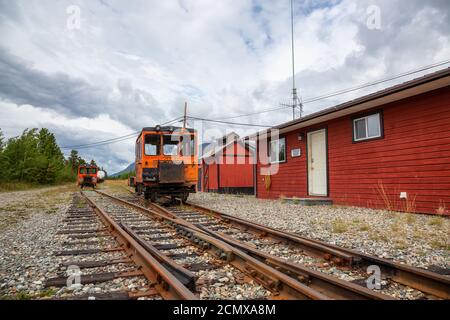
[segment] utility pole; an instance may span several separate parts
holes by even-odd
[[[293,110],[293,120],[295,120],[295,110],[298,106],[299,107],[300,117],[301,119],[303,110],[303,106],[298,97],[295,80],[295,57],[294,36],[294,13],[293,0],[291,0],[291,35],[292,57],[292,83],[293,87],[292,88],[293,102],[292,106]]]
[[[187,100],[185,103],[184,110],[183,125],[183,129],[187,128],[186,127],[187,117]]]

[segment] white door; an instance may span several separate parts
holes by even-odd
[[[309,195],[314,196],[328,196],[327,175],[327,155],[326,134],[326,130],[324,129],[308,133],[308,177]]]

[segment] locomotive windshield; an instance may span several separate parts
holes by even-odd
[[[160,141],[160,135],[151,134],[147,134],[145,137],[145,155],[151,156],[155,156],[159,155]]]
[[[179,142],[176,135],[164,135],[163,138],[163,154],[167,156],[171,155],[176,156],[178,153],[178,146]]]
[[[89,168],[83,167],[79,169],[81,175],[82,174],[95,174],[97,173],[97,169],[95,168]]]
[[[172,155],[176,155],[193,156],[195,151],[194,136],[190,135],[164,135],[163,138],[163,152],[165,156]]]

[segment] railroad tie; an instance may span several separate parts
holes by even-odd
[[[119,272],[111,272],[99,273],[84,275],[80,275],[80,284],[85,285],[83,284],[98,283],[105,282],[113,280],[117,278],[142,276],[142,272],[134,270],[133,271]],[[65,276],[63,277],[58,277],[47,279],[44,286],[47,287],[62,287],[67,286],[67,282],[69,277]]]

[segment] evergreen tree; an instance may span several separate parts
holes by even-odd
[[[64,156],[56,142],[56,138],[48,129],[42,128],[41,130],[35,129],[26,129],[21,136],[9,139],[5,144],[2,132],[0,131],[0,181],[14,181],[45,184],[50,184],[62,182],[75,181],[78,166],[82,164],[86,164],[86,161],[79,156],[77,150],[72,150],[70,155],[66,161]],[[91,162],[96,163],[93,159]]]
[[[0,152],[4,151],[3,150],[4,144],[4,136],[2,131],[0,127]]]
[[[45,157],[39,154],[38,146],[37,129],[32,129],[30,130],[26,129],[20,137],[13,138],[9,140],[3,152],[5,157],[6,171],[6,176],[12,180],[32,182],[37,182],[37,175],[40,169],[45,166]]]
[[[5,172],[5,159],[3,154],[4,142],[4,137],[2,132],[0,128],[0,181],[2,181],[6,179]]]
[[[38,137],[39,141],[38,144],[38,148],[41,155],[45,159],[42,164],[44,165],[39,172],[38,177],[38,182],[46,184],[55,182],[59,173],[60,173],[64,166],[64,158],[62,153],[59,147],[56,142],[55,136],[43,127],[39,132]]]

